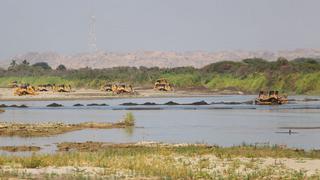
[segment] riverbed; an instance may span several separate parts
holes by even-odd
[[[128,142],[151,141],[170,143],[204,143],[222,146],[229,146],[246,144],[272,145],[277,144],[295,148],[312,149],[320,149],[320,128],[320,105],[319,96],[291,96],[289,104],[278,106],[260,106],[250,103],[256,96],[246,95],[218,95],[205,97],[153,98],[125,98],[94,100],[39,101],[1,101],[0,104],[13,105],[27,105],[27,108],[5,108],[5,112],[0,114],[0,121],[28,123],[48,122],[78,123],[91,121],[96,122],[119,122],[127,112],[132,112],[135,118],[137,127],[121,129],[87,129],[54,136],[25,138],[17,137],[0,137],[0,146],[27,145],[39,146],[43,149],[39,152],[51,153],[56,151],[56,143],[65,142],[81,142],[92,141],[122,143]],[[62,107],[46,107],[53,102],[63,105]],[[192,105],[193,102],[207,102],[209,105]],[[162,105],[170,101],[176,102],[180,105]],[[86,106],[89,104],[107,104],[103,106]],[[131,102],[134,106],[125,106],[120,104]],[[147,102],[153,103],[156,105],[142,105]],[[84,106],[72,106],[75,104],[81,104]]]

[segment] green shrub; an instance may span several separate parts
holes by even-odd
[[[135,125],[135,119],[133,113],[129,112],[127,113],[126,114],[124,120],[125,125],[127,126],[131,126]]]

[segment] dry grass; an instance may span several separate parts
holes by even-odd
[[[0,165],[5,166],[16,167],[15,170],[19,169],[30,168],[44,169],[44,167],[54,167],[58,168],[73,167],[74,171],[68,172],[66,177],[71,175],[95,179],[96,178],[147,178],[170,179],[264,179],[303,179],[310,178],[319,179],[320,177],[316,171],[307,171],[309,161],[313,161],[320,162],[319,160],[310,160],[310,158],[320,159],[320,151],[297,151],[293,149],[284,149],[277,147],[259,147],[247,146],[224,148],[214,146],[196,145],[175,145],[153,144],[149,145],[135,144],[106,145],[105,143],[91,142],[85,143],[66,143],[62,146],[69,146],[82,152],[65,152],[48,155],[35,155],[28,157],[4,156],[0,156]],[[295,164],[305,163],[306,170],[294,168],[290,166],[286,166],[285,159],[302,159],[303,157],[304,161],[294,162]],[[89,172],[90,167],[95,170]],[[58,174],[57,177],[63,176]]]

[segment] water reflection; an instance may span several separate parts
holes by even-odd
[[[124,132],[126,133],[128,137],[131,137],[133,135],[135,127],[131,126],[124,128]]]

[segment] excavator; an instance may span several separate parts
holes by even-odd
[[[173,86],[169,83],[167,79],[162,78],[157,80],[156,81],[154,85],[154,89],[153,87],[154,90],[163,91],[173,91]]]
[[[259,92],[259,96],[255,99],[255,104],[258,105],[278,105],[287,104],[288,102],[287,96],[285,95],[281,96],[278,91],[273,91],[273,90],[268,92],[262,91]]]

